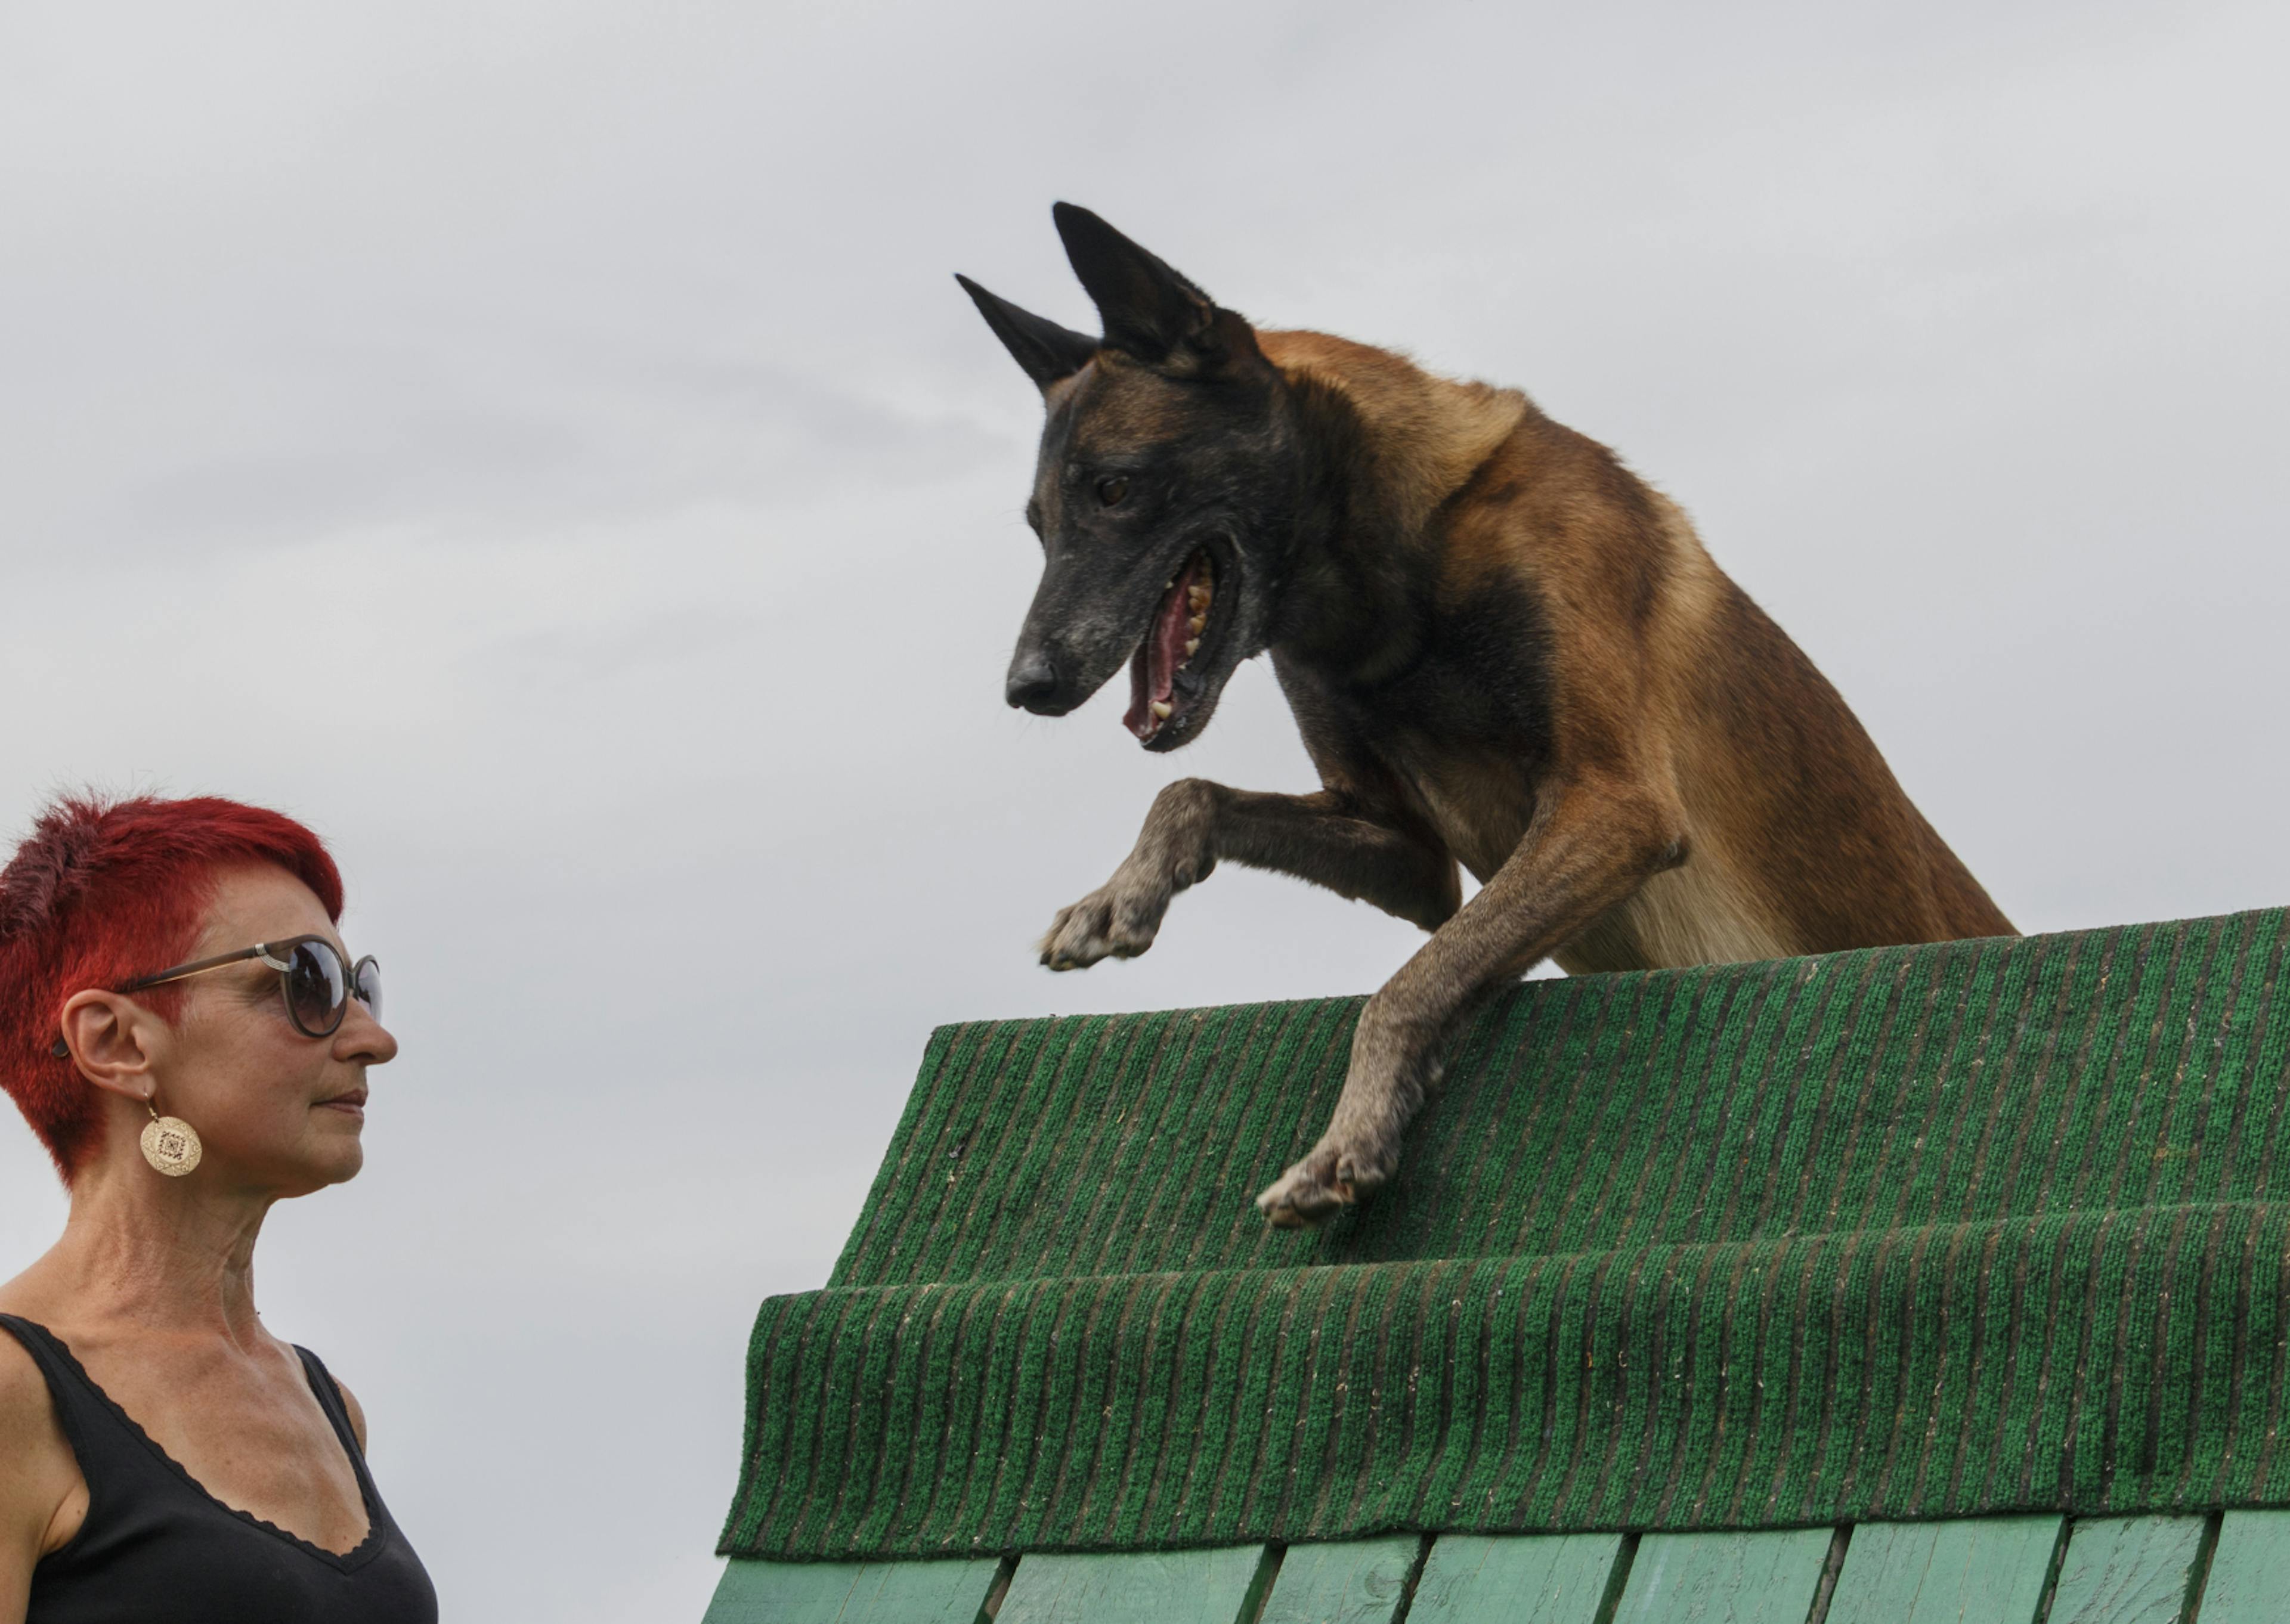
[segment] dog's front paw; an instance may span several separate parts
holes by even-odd
[[[1317,1227],[1386,1182],[1397,1167],[1397,1146],[1356,1145],[1330,1135],[1256,1197],[1256,1204],[1272,1226],[1281,1228]]]
[[[1061,910],[1040,944],[1040,963],[1056,972],[1086,967],[1108,957],[1129,958],[1142,954],[1152,945],[1170,900],[1169,889],[1138,885],[1117,875],[1114,880],[1079,901]]]

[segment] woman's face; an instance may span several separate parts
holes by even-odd
[[[360,1171],[367,1068],[394,1058],[397,1043],[360,1000],[350,998],[340,1027],[328,1038],[311,1038],[294,1027],[281,994],[279,972],[253,960],[187,979],[180,1018],[151,1057],[158,1110],[188,1121],[204,1141],[203,1164],[196,1174],[293,1196],[348,1180]],[[184,963],[294,936],[315,934],[343,946],[321,902],[305,884],[282,869],[267,865],[228,869],[217,887],[202,936]]]

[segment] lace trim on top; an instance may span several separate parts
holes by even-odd
[[[378,1554],[386,1534],[385,1518],[364,1461],[351,1440],[346,1439],[316,1386],[310,1358],[296,1347],[305,1378],[353,1468],[368,1522],[366,1535],[347,1553],[333,1552],[252,1513],[232,1506],[212,1492],[157,1443],[85,1370],[63,1338],[39,1326],[74,1375],[148,1451],[190,1490],[217,1508],[345,1572],[356,1570]]]

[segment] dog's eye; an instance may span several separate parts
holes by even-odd
[[[1130,483],[1126,476],[1114,476],[1102,478],[1098,482],[1096,489],[1101,503],[1108,507],[1117,505],[1125,499]]]

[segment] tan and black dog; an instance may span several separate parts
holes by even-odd
[[[1059,204],[1054,217],[1074,270],[1102,316],[1101,340],[1061,328],[961,279],[989,325],[1042,391],[1048,416],[1028,514],[1046,560],[1007,678],[1008,702],[1041,716],[1067,714],[1129,663],[1128,725],[1148,750],[1171,750],[1200,735],[1237,665],[1266,650],[1324,787],[1309,796],[1249,792],[1187,779],[1159,793],[1133,850],[1103,887],[1059,913],[1042,945],[1043,963],[1061,971],[1148,950],[1172,898],[1225,860],[1289,873],[1420,924],[1431,938],[1365,1006],[1334,1117],[1315,1148],[1257,1199],[1274,1224],[1317,1223],[1393,1176],[1405,1125],[1438,1076],[1441,1043],[1476,1001],[1549,956],[1575,974],[2010,933],[2011,924],[1907,797],[1862,727],[1804,654],[1712,561],[1683,513],[1597,443],[1553,421],[1517,392],[1430,376],[1400,356],[1316,332],[1259,331],[1085,209]],[[1482,885],[1461,904],[1458,862]]]

